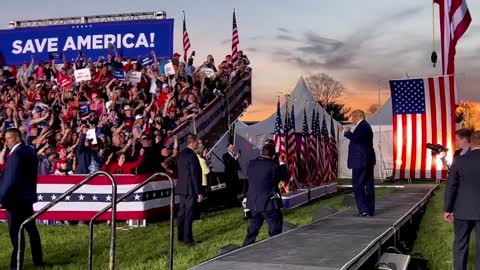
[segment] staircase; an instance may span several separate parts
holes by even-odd
[[[229,131],[231,125],[240,117],[247,107],[251,105],[252,101],[252,82],[251,77],[247,80],[238,77],[232,81],[223,95],[219,95],[203,109],[204,110],[189,121],[182,124],[173,131],[171,135],[177,135],[179,150],[186,148],[186,138],[189,133],[196,134],[205,144],[214,145],[223,135]],[[174,142],[170,139],[170,143]]]

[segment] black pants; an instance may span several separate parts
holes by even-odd
[[[264,220],[267,222],[269,229],[269,235],[270,237],[281,233],[283,225],[283,217],[280,209],[267,211],[257,212],[252,212],[252,217],[247,233],[246,237],[242,246],[246,246],[254,243],[259,231],[263,224]]]
[[[7,213],[9,232],[11,241],[13,248],[11,259],[11,269],[16,269],[17,263],[18,241],[18,234],[21,224],[34,213],[32,205],[26,206],[18,206],[13,209],[7,209]],[[36,226],[35,221],[33,221],[25,225],[25,229],[29,235],[32,255],[32,257],[34,264],[38,264],[42,263],[43,259],[41,241],[39,233]],[[23,261],[25,245],[25,237],[22,237],[21,248],[21,263],[23,266]]]
[[[237,197],[239,188],[239,181],[238,177],[235,177],[231,175],[225,175],[225,182],[226,186],[225,195],[226,196],[225,201],[227,207],[237,207],[238,205],[238,201]]]
[[[375,211],[375,198],[373,165],[362,168],[356,168],[352,169],[352,185],[355,198],[358,210],[360,214],[365,213],[373,216]]]
[[[193,237],[192,228],[192,224],[194,219],[197,215],[198,207],[197,201],[197,197],[189,195],[180,195],[180,201],[179,210],[177,218],[178,236],[178,240],[185,243],[189,243],[194,242]]]
[[[454,219],[454,233],[455,237],[454,242],[454,252],[453,256],[454,266],[454,270],[467,270],[468,257],[470,237],[471,232],[475,227],[476,235],[476,243],[477,247],[476,252],[476,257],[475,270],[480,270],[480,246],[477,245],[480,243],[480,220],[464,220]]]

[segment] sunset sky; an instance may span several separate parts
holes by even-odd
[[[166,11],[168,17],[176,19],[174,48],[182,53],[182,9],[187,13],[187,25],[193,50],[197,53],[197,64],[212,53],[218,62],[231,51],[232,9],[236,8],[240,47],[249,57],[253,71],[254,105],[249,108],[243,120],[262,120],[274,111],[277,92],[287,93],[291,91],[300,76],[320,72],[328,73],[344,84],[348,90],[342,99],[348,106],[365,109],[378,101],[379,88],[381,95],[381,104],[389,97],[388,79],[404,78],[407,72],[410,77],[421,77],[441,74],[440,68],[433,69],[430,62],[430,54],[432,50],[432,0],[412,0],[396,1],[392,0],[282,1],[227,1],[223,0],[195,1],[108,0],[96,1],[85,0],[77,2],[57,0],[45,1],[24,0],[20,2],[14,1],[4,1],[0,18],[0,28],[7,28],[9,20],[18,20],[162,10]],[[457,47],[456,63],[460,96],[480,101],[477,87],[480,83],[480,63],[477,59],[480,52],[480,16],[480,2],[468,1],[473,20],[472,25]],[[435,18],[437,37],[437,52],[440,58],[438,17]]]

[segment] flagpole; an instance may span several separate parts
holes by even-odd
[[[307,120],[307,137],[305,137],[303,138],[305,146],[304,147],[304,169],[305,167],[303,174],[304,180],[303,178],[304,186],[306,186],[306,183],[310,184],[307,175],[308,167],[309,151],[307,151],[309,145],[308,126],[308,117]],[[304,109],[304,120],[306,116],[307,106],[308,101],[305,98]],[[302,124],[302,137],[303,135],[303,122]]]
[[[382,165],[384,165],[384,162],[381,148],[382,142],[382,126],[380,122],[378,125],[378,127],[379,141],[378,146],[380,158],[381,163],[379,167],[380,178],[382,181],[382,182],[384,181],[383,176],[382,169]],[[378,100],[379,108],[377,112],[379,112],[382,107],[381,106],[381,81],[379,81],[378,84]]]
[[[431,60],[434,68],[436,67],[437,59],[438,58],[435,49],[436,49],[435,46],[435,3],[436,2],[432,1],[432,48],[433,50],[431,56]]]

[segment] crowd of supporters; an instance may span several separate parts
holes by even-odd
[[[228,56],[218,64],[210,54],[204,62],[194,65],[194,53],[188,59],[187,63],[183,62],[180,54],[175,53],[173,59],[158,59],[152,51],[153,64],[143,67],[136,59],[124,58],[116,53],[109,54],[106,59],[100,57],[95,61],[80,53],[75,61],[41,61],[37,63],[33,57],[20,67],[12,66],[0,67],[0,168],[4,165],[9,153],[5,146],[4,132],[11,127],[20,129],[27,144],[35,149],[39,158],[39,175],[51,175],[90,174],[99,170],[103,170],[116,174],[135,174],[152,173],[158,171],[173,173],[176,169],[175,159],[178,149],[173,130],[196,115],[218,95],[223,93],[233,79],[239,77],[247,79],[251,76],[248,58],[239,51],[239,57],[234,61]],[[122,69],[128,77],[130,72],[141,72],[140,83],[116,79],[111,71]],[[78,83],[75,78],[73,70],[90,69],[91,80]],[[170,61],[174,65],[175,75],[165,75],[164,65]],[[168,144],[170,137],[174,140],[174,144]]]

